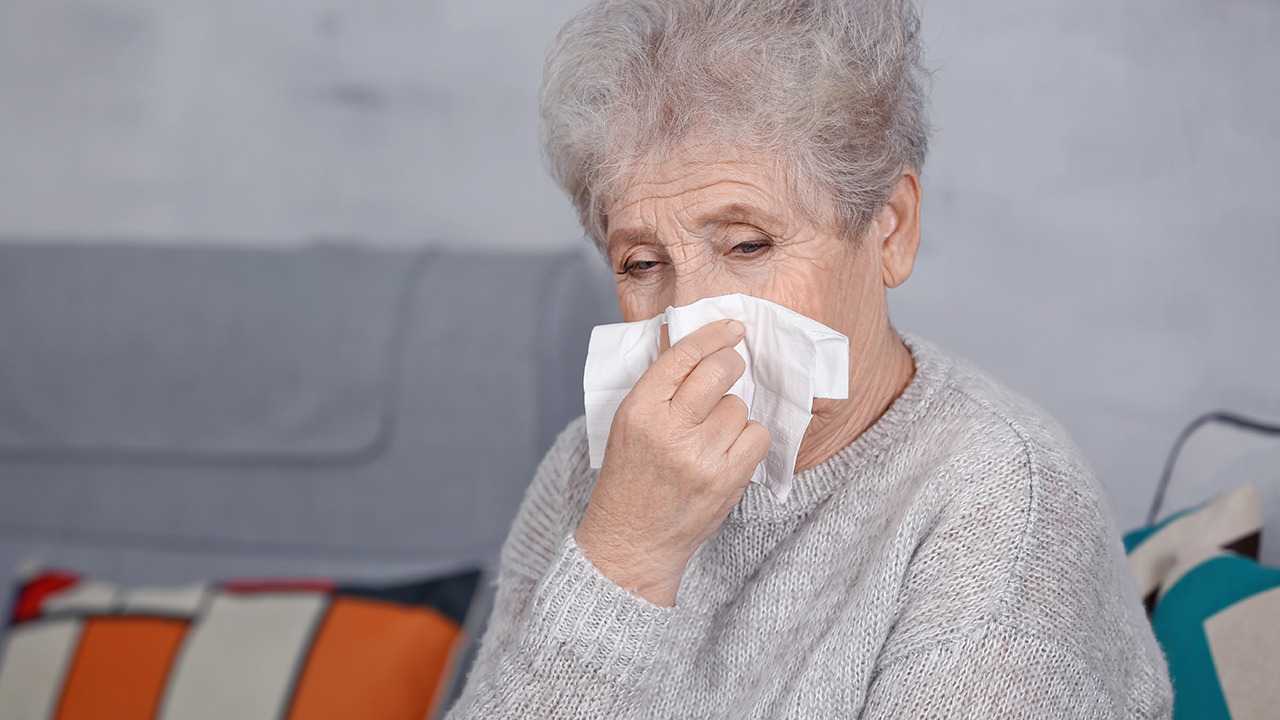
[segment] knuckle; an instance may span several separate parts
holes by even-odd
[[[737,374],[743,373],[746,368],[746,362],[742,355],[732,346],[724,349],[722,352],[729,367],[733,368]]]
[[[752,422],[748,428],[752,433],[751,440],[761,456],[766,453],[771,441],[771,436],[767,429],[761,424]]]
[[[731,374],[732,379],[735,381],[744,376],[746,368],[745,360],[733,349],[727,349],[726,364]]]
[[[619,404],[615,413],[615,423],[619,420],[626,421],[641,414],[644,405],[643,398],[637,393],[634,390],[627,394]]]
[[[698,424],[698,418],[694,410],[683,403],[673,401],[670,406],[671,419],[673,422],[673,429],[676,427],[690,427]]]
[[[735,381],[737,376],[734,374],[733,369],[729,364],[719,357],[704,361],[703,366],[705,370],[708,386],[713,388],[730,385]]]
[[[730,348],[719,351],[705,361],[712,365],[716,373],[716,379],[731,384],[741,377],[745,369],[745,362],[735,350]]]
[[[670,351],[678,363],[683,366],[692,366],[697,364],[701,360],[703,356],[696,344],[684,341],[670,347]]]
[[[732,394],[728,394],[723,397],[720,403],[724,407],[726,411],[732,413],[733,416],[741,417],[744,421],[749,413],[749,409],[744,401],[739,396]]]

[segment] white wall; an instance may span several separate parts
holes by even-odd
[[[929,0],[924,19],[937,74],[934,98],[938,130],[926,179],[926,237],[917,272],[898,298],[898,322],[964,352],[1051,410],[1071,430],[1115,495],[1122,522],[1137,523],[1173,438],[1196,414],[1221,406],[1280,419],[1280,42],[1280,3],[1256,0],[1113,0],[944,2]]]
[[[293,242],[318,235],[351,237],[378,242],[418,242],[429,239],[511,246],[563,245],[580,236],[568,206],[540,168],[535,99],[543,48],[576,3],[457,0],[8,0],[0,5],[0,234],[14,236],[128,237],[160,242],[204,240],[263,243]]]
[[[1280,159],[1280,4],[1270,0],[926,0],[925,29],[936,74],[934,147],[926,173],[926,236],[915,278],[893,295],[897,324],[965,353],[1046,406],[1070,428],[1115,494],[1122,525],[1137,523],[1170,442],[1180,427],[1202,410],[1224,407],[1280,417]],[[384,244],[441,241],[501,247],[559,247],[580,241],[568,204],[542,173],[538,159],[534,98],[543,46],[580,1],[444,0],[10,0],[0,5],[0,238],[126,239],[153,242],[292,243],[323,235]]]

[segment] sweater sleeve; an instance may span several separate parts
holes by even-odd
[[[968,636],[934,644],[892,661],[875,674],[862,717],[866,720],[933,717],[986,719],[1025,718],[1052,720],[1097,720],[1157,716],[1133,713],[1126,705],[1129,698],[1113,696],[1097,674],[1081,659],[1056,643],[995,623]]]
[[[521,718],[626,718],[639,703],[643,677],[657,655],[657,648],[674,610],[656,606],[626,591],[601,574],[584,556],[565,524],[565,482],[576,455],[567,439],[574,429],[572,425],[545,459],[529,489],[503,550],[493,611],[476,660],[462,695],[446,720]]]

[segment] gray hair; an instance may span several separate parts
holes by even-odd
[[[918,16],[910,0],[600,0],[568,21],[548,49],[541,92],[542,142],[549,171],[571,197],[587,235],[602,246],[607,228],[606,204],[634,163],[675,151],[684,143],[710,138],[725,148],[746,149],[775,159],[794,198],[812,218],[829,218],[834,207],[836,229],[857,239],[889,197],[905,168],[922,169],[928,142],[926,73],[922,66]]]

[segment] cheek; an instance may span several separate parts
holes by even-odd
[[[657,300],[652,294],[635,291],[636,289],[619,283],[616,292],[619,306],[624,322],[640,321],[649,319],[665,311],[667,305]]]
[[[868,269],[857,251],[842,246],[834,248],[820,269],[815,271],[809,278],[810,298],[815,314],[811,316],[823,323],[846,334],[853,332],[862,321],[863,314],[871,310],[867,305],[868,289],[876,286],[869,282]]]
[[[833,281],[831,268],[822,267],[818,264],[803,261],[788,263],[786,267],[780,267],[769,280],[766,288],[759,296],[784,306],[824,324],[830,325],[835,307],[839,304],[838,283]]]

